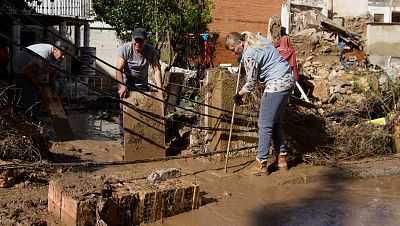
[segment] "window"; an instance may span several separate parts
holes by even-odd
[[[384,14],[374,14],[374,22],[376,22],[383,23],[384,21]]]
[[[392,22],[396,22],[399,23],[400,21],[400,12],[392,12]]]

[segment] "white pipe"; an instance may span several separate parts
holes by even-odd
[[[305,100],[306,102],[310,103],[310,101],[307,96],[304,92],[304,91],[298,82],[296,80],[296,86],[299,90],[301,93],[301,94]]]

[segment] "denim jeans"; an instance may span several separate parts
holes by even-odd
[[[281,123],[282,116],[289,98],[292,89],[290,89],[285,91],[269,93],[270,92],[264,92],[261,102],[259,118],[258,122],[259,132],[259,138],[258,151],[257,158],[261,163],[267,161],[270,154],[270,149],[271,141],[273,141],[275,150],[277,153],[283,155],[287,153],[284,143],[283,132],[282,128]]]

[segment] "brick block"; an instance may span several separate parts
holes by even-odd
[[[160,202],[161,196],[160,198],[161,193],[154,191],[141,191],[137,194],[139,194],[139,202],[138,207],[135,214],[135,218],[136,222],[134,223],[139,223],[143,222],[146,223],[154,221],[161,219],[159,208]]]
[[[96,201],[91,199],[84,200],[80,200],[72,197],[65,193],[62,193],[61,214],[60,218],[63,223],[67,226],[73,226],[96,225]]]
[[[220,36],[219,35],[218,43],[223,43],[227,33],[234,31],[241,32],[243,31],[260,32],[264,35],[267,35],[268,22],[270,17],[276,15],[280,15],[281,10],[282,0],[273,0],[263,1],[245,0],[241,1],[241,4],[235,4],[231,1],[215,0],[213,2],[214,6],[212,10],[213,20],[209,26],[210,32],[218,32]],[[220,44],[216,46],[217,50],[214,61],[216,65],[222,63],[230,63],[237,65],[235,56],[234,58],[228,49],[226,51],[223,45]],[[247,7],[243,7],[244,4]]]
[[[135,213],[138,203],[138,198],[136,194],[132,194],[125,190],[126,191],[117,191],[117,194],[113,197],[107,200],[100,212],[102,219],[109,225],[117,225],[121,226],[128,225],[134,225],[135,219]]]
[[[59,181],[51,181],[49,182],[48,201],[48,211],[57,218],[60,218],[61,216],[61,206],[62,194],[61,187],[58,182]]]
[[[137,225],[151,222],[175,215],[198,208],[200,204],[199,191],[199,186],[191,182],[178,179],[169,180],[152,183],[146,180],[136,180],[124,183],[124,186],[113,186],[113,190],[112,197],[105,199],[100,197],[83,195],[71,196],[78,193],[75,187],[63,187],[59,181],[50,181],[48,196],[49,201],[48,208],[50,213],[60,220],[63,224],[68,226],[77,225],[95,225],[97,220],[100,219],[108,225],[116,225],[120,226],[133,225]]]
[[[78,203],[79,201],[72,198],[65,194],[62,195],[61,206],[61,213],[60,217],[62,222],[64,222],[68,225],[76,225],[77,216],[78,208]]]

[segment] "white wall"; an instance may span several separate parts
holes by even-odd
[[[389,56],[396,57],[400,58],[400,49],[399,45],[400,41],[400,25],[394,24],[374,24],[372,23],[367,25],[367,46],[366,53],[370,54],[370,59],[371,63],[381,65],[385,63],[385,59]]]
[[[327,8],[327,0],[291,0],[290,2],[294,4],[303,4],[317,7],[326,8]]]
[[[105,25],[97,24],[91,24],[90,33],[90,47],[96,47],[96,56],[111,65],[115,67],[117,62],[117,59],[119,52],[120,47],[124,44],[116,36],[115,30]],[[104,70],[107,74],[111,76],[115,76],[115,70],[98,61],[97,60],[96,65],[97,69]]]
[[[96,47],[96,57],[114,66],[115,67],[117,62],[117,58],[119,50],[123,43],[117,38],[115,30],[107,24],[96,22],[90,24],[90,36],[89,41],[90,39],[89,47]],[[99,61],[96,61],[96,67],[107,75],[111,76],[115,76],[115,70],[107,66]],[[81,37],[79,46],[83,47],[84,33],[83,35],[84,29],[82,25],[80,29]],[[72,27],[70,35],[68,37],[73,43],[75,38],[74,30]]]
[[[334,14],[334,17],[356,17],[361,16],[366,14],[368,5],[368,0],[333,0],[332,3],[333,10]]]

